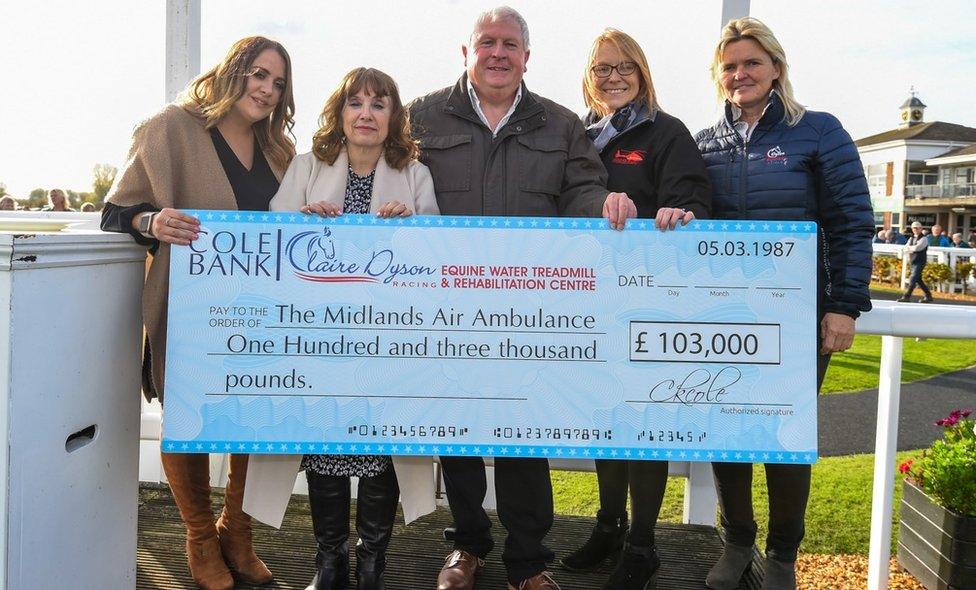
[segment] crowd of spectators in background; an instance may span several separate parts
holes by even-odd
[[[71,207],[69,197],[64,189],[54,188],[48,191],[47,196],[47,203],[40,207],[23,206],[13,197],[7,194],[0,198],[0,211],[33,211],[56,212],[97,212],[102,207],[90,202],[83,202],[78,209]]]
[[[976,240],[976,230],[970,230],[968,240],[963,240],[963,234],[958,232],[950,236],[944,232],[941,225],[935,224],[929,229],[922,229],[922,234],[926,239],[929,247],[941,247],[970,248]],[[911,236],[911,231],[908,227],[906,233],[900,233],[893,228],[879,229],[873,241],[874,244],[886,244],[905,245]]]

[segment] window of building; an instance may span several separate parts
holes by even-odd
[[[865,166],[865,175],[867,179],[869,188],[874,189],[883,190],[886,185],[887,175],[887,163],[881,163],[879,164],[873,164]]]
[[[920,185],[934,185],[938,184],[939,178],[939,170],[935,167],[927,166],[924,161],[907,161],[908,171],[907,185],[911,186]]]

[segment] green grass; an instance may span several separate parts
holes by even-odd
[[[841,457],[821,458],[813,468],[813,482],[807,513],[806,534],[800,550],[805,553],[840,554],[867,554],[869,545],[871,500],[874,456],[865,454]],[[556,514],[595,516],[599,503],[595,473],[586,473],[552,471]],[[755,466],[753,491],[756,519],[759,526],[758,545],[763,548],[767,529],[768,503],[764,471],[761,466]],[[660,519],[669,522],[681,522],[684,479],[670,477]],[[894,504],[892,551],[896,545],[898,522],[898,508],[901,498],[901,475],[897,474]],[[906,452],[896,455],[899,463],[906,457],[918,452]]]
[[[905,338],[903,348],[902,382],[912,382],[939,374],[976,365],[976,340],[952,340],[932,339],[920,341]],[[823,386],[823,393],[847,392],[878,387],[881,349],[881,336],[856,335],[852,348],[847,351],[833,355]]]

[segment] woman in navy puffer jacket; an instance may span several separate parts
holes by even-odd
[[[708,170],[713,189],[713,217],[722,219],[811,220],[820,225],[818,266],[819,320],[818,390],[822,382],[831,353],[848,349],[853,341],[855,317],[870,309],[869,285],[874,221],[867,187],[856,147],[837,119],[828,113],[806,111],[793,97],[784,51],[768,27],[751,17],[731,21],[723,30],[711,73],[725,105],[724,116],[717,124],[695,136]],[[804,517],[810,486],[810,465],[766,464],[770,513],[763,590],[795,588],[794,561],[804,533]],[[714,463],[713,467],[719,493],[727,547],[708,575],[706,586],[715,590],[735,589],[750,563],[756,534],[751,495],[752,464]]]

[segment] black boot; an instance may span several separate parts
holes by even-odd
[[[349,477],[321,475],[308,468],[306,471],[313,528],[317,544],[316,565],[316,573],[311,583],[305,590],[336,590],[347,587],[349,582],[349,556],[348,547],[350,504],[350,486]]]
[[[399,495],[399,488],[393,467],[390,465],[382,474],[372,477],[363,477],[359,479],[356,515],[356,526],[359,538],[356,548],[357,561],[356,566],[357,590],[385,590],[383,575],[386,564],[386,550],[390,542]]]
[[[571,571],[589,571],[598,567],[608,557],[618,552],[621,548],[628,528],[626,518],[612,523],[598,522],[592,531],[588,540],[578,549],[560,560],[563,567]]]
[[[638,547],[626,543],[624,547],[617,565],[602,590],[644,590],[650,587],[655,574],[660,567],[661,563],[655,547]]]

